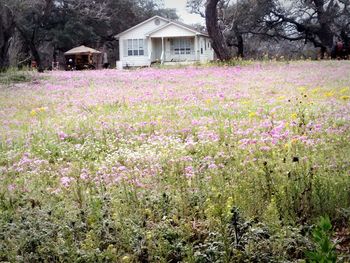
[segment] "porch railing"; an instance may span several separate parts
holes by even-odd
[[[186,51],[181,54],[181,50],[180,52],[176,52],[173,50],[165,52],[165,61],[175,61],[173,62],[182,61],[192,61],[196,60],[196,52],[193,50],[192,49],[189,53],[187,52]]]

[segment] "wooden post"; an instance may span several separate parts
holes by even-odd
[[[161,64],[164,64],[165,58],[164,43],[164,37],[162,37],[162,51],[161,60]]]
[[[153,48],[152,43],[152,39],[150,36],[148,41],[148,39],[145,40],[150,42],[149,43],[147,46],[148,48],[149,66],[151,66],[152,60],[152,54],[153,56],[152,51]]]
[[[194,53],[195,61],[198,61],[199,59],[199,52],[198,37],[196,33],[195,37],[194,42],[195,40],[194,47]]]

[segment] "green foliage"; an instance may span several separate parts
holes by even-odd
[[[31,58],[37,62],[39,71],[44,70],[43,63],[46,67],[50,66],[53,57],[74,47],[83,44],[91,46],[96,46],[96,42],[102,45],[114,46],[113,49],[117,47],[114,36],[130,27],[135,25],[155,15],[162,15],[176,20],[178,17],[174,9],[160,8],[158,1],[148,0],[137,1],[133,0],[118,1],[110,0],[98,0],[93,2],[89,1],[81,0],[74,1],[70,0],[41,1],[21,0],[1,0],[1,6],[5,6],[8,14],[0,10],[0,18],[11,21],[10,25],[18,30],[10,30],[4,33],[8,39],[15,38],[20,40],[18,45],[23,45],[22,49],[26,57],[30,55]],[[8,57],[10,51],[5,47],[9,43],[5,43],[4,48],[0,48],[0,57]],[[17,31],[18,35],[14,36]]]
[[[211,65],[222,66],[247,66],[252,64],[253,62],[254,61],[250,59],[234,58],[227,61],[218,61],[220,60],[210,62],[209,64]]]
[[[4,72],[0,72],[0,84],[7,86],[14,83],[28,82],[32,80],[32,75],[29,71],[25,70],[18,70],[14,68],[9,68],[11,69],[8,69]]]
[[[337,259],[337,255],[335,251],[335,246],[330,238],[332,229],[332,225],[329,217],[321,217],[316,227],[312,232],[312,239],[315,245],[315,249],[306,253],[307,258],[308,262],[319,263],[334,263]]]
[[[298,78],[307,71],[297,63],[286,66],[274,64],[250,68],[211,67],[126,71],[119,75],[110,70],[99,72],[53,72],[47,79],[10,89],[0,88],[1,122],[0,159],[0,261],[9,262],[186,262],[195,263],[224,262],[301,262],[306,258],[305,251],[310,251],[310,260],[317,262],[320,254],[331,260],[335,254],[330,239],[331,228],[326,219],[310,236],[310,224],[321,215],[329,214],[339,228],[348,226],[350,185],[348,176],[349,130],[346,121],[348,104],[341,96],[347,96],[350,88],[342,87],[349,76],[333,62],[324,69],[317,64],[300,64],[326,71],[331,67],[343,78],[341,82],[325,82],[326,90],[302,87],[303,97],[294,85],[278,88],[284,81],[285,72],[294,69]],[[257,81],[263,75],[268,84]],[[192,79],[178,77],[187,74]],[[278,81],[272,82],[274,75]]]

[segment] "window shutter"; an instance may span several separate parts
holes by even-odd
[[[128,49],[127,40],[123,40],[122,48],[123,52],[123,56],[126,57],[128,56]]]
[[[144,56],[148,56],[148,39],[147,38],[143,40],[144,42]]]

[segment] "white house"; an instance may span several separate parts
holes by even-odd
[[[213,60],[214,56],[214,52],[210,44],[209,37],[206,33],[200,31],[188,25],[158,16],[155,16],[115,36],[119,41],[119,50],[120,60],[116,62],[119,69],[128,66],[149,66],[154,62],[159,62],[163,63],[170,62],[200,61],[201,62]]]

